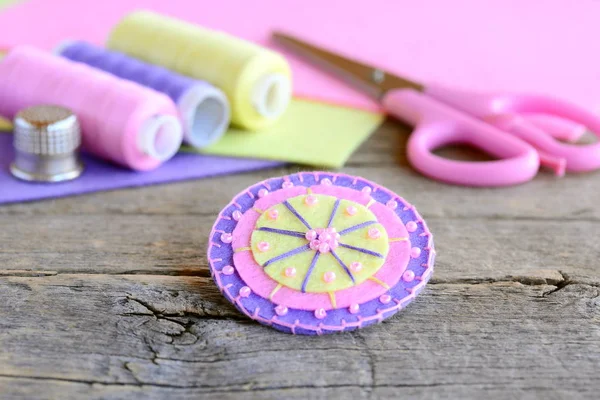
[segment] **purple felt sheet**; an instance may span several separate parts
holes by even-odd
[[[182,153],[177,155],[165,164],[153,171],[137,172],[125,169],[94,158],[85,154],[82,158],[85,165],[84,173],[78,178],[72,181],[60,183],[32,183],[20,181],[13,177],[9,171],[9,166],[15,156],[12,144],[12,135],[0,133],[0,204],[27,201],[66,196],[113,189],[142,186],[167,182],[179,181],[275,167],[285,165],[280,162],[221,157]]]

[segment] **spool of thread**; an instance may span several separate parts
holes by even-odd
[[[9,52],[0,63],[0,115],[12,119],[19,110],[38,104],[53,104],[69,108],[79,118],[84,149],[93,154],[121,165],[137,170],[148,170],[156,167],[176,154],[182,140],[182,129],[178,117],[178,112],[172,100],[163,94],[80,63],[73,62],[28,46],[19,46]]]
[[[73,61],[84,63],[112,74],[120,78],[127,79],[161,92],[169,96],[178,107],[183,127],[184,141],[193,147],[202,148],[220,139],[228,127],[230,120],[230,110],[229,103],[224,93],[209,83],[184,76],[159,66],[144,62],[116,51],[111,51],[82,41],[64,42],[57,48],[56,53]]]
[[[257,130],[272,125],[285,111],[291,98],[291,87],[290,68],[284,57],[268,49],[221,32],[210,30],[172,18],[146,11],[138,11],[130,14],[123,18],[112,31],[107,44],[108,48],[115,50],[194,78],[207,81],[222,89],[230,101],[232,113],[232,123],[244,129]]]

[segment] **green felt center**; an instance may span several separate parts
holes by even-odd
[[[339,243],[368,251],[366,253],[339,245],[333,252],[321,253],[311,249],[273,261],[277,257],[309,244],[304,235],[309,229],[285,204],[279,203],[266,210],[258,219],[251,240],[252,253],[256,261],[272,279],[285,286],[296,290],[316,293],[333,292],[360,284],[377,272],[384,262],[389,250],[388,234],[383,226],[377,222],[375,215],[363,205],[347,200],[341,200],[332,220],[330,227],[334,227],[341,235]],[[336,202],[336,197],[324,195],[311,195],[317,198],[317,204],[311,205],[305,201],[307,194],[288,199],[289,205],[314,229],[327,227]],[[261,227],[302,233],[301,237],[270,231],[260,230]],[[366,222],[375,222],[369,225],[344,234],[344,230]],[[373,229],[379,230],[379,238],[371,238],[368,231]],[[327,282],[324,275],[329,272],[335,273],[335,279]],[[352,271],[351,265],[356,262],[360,263],[362,268],[358,271]],[[290,268],[295,268],[295,276],[287,276],[285,271]],[[347,212],[349,207],[354,207],[356,211],[353,215]],[[318,252],[319,254],[311,271],[310,265]],[[271,210],[277,210],[277,219],[272,218]],[[268,243],[268,250],[264,251],[264,243]],[[333,254],[338,256],[339,262]],[[377,253],[380,257],[371,253]]]

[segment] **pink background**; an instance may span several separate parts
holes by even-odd
[[[267,44],[271,29],[279,28],[388,69],[423,81],[435,81],[478,90],[509,90],[538,92],[563,97],[587,107],[600,109],[600,52],[597,44],[600,37],[600,0],[452,0],[399,0],[395,1],[375,0],[364,1],[322,0],[285,1],[277,0],[248,1],[240,0],[201,1],[187,0],[159,0],[151,1],[129,0],[84,1],[76,0],[33,0],[27,3],[11,7],[0,15],[0,45],[33,44],[49,49],[65,38],[86,39],[99,44],[103,43],[110,29],[124,13],[135,9],[149,8],[211,27],[222,29],[245,38]],[[373,108],[376,104],[351,89],[296,59],[292,59],[296,95],[344,104]]]

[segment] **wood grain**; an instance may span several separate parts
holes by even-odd
[[[344,334],[315,338],[287,336],[247,320],[223,299],[209,277],[205,257],[207,235],[217,212],[240,190],[261,179],[299,170],[291,167],[218,178],[0,207],[0,399],[177,399],[198,398],[333,399],[423,398],[428,399],[538,399],[598,398],[600,364],[600,212],[596,210],[600,173],[573,175],[558,179],[545,172],[528,184],[506,189],[476,189],[447,186],[421,177],[408,166],[404,154],[407,131],[396,123],[386,123],[357,153],[343,172],[359,175],[386,185],[416,205],[432,229],[439,254],[432,282],[418,299],[403,312],[379,325]],[[452,151],[444,155],[475,157],[472,153]]]

